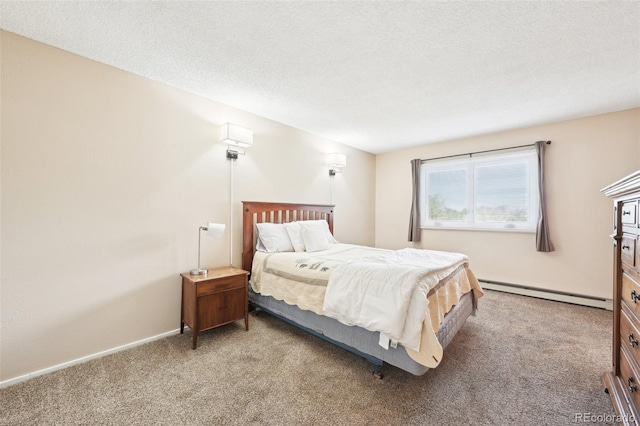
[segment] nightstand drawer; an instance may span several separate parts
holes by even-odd
[[[246,298],[246,289],[236,289],[219,293],[215,293],[202,297],[198,299],[198,307],[200,323],[200,330],[203,330],[232,322],[244,318],[247,307]]]
[[[222,279],[218,279],[210,281],[201,282],[197,283],[197,295],[198,297],[239,288],[244,288],[246,285],[246,275],[240,275],[242,276],[231,277]]]

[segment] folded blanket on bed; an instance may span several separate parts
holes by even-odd
[[[427,310],[427,294],[441,280],[460,266],[469,262],[467,256],[457,253],[412,249],[401,249],[388,254],[352,261],[338,266],[332,271],[327,285],[323,309],[326,315],[348,325],[356,325],[372,331],[377,331],[413,350],[418,351],[420,347],[421,333]]]

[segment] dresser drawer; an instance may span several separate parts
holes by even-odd
[[[620,357],[620,379],[627,395],[628,395],[634,406],[640,406],[640,374],[638,374],[637,367],[635,363],[629,355],[626,346],[621,346]]]
[[[628,351],[637,364],[640,365],[640,332],[638,329],[633,316],[628,315],[623,308],[620,317],[620,329],[621,345],[627,347]]]
[[[622,280],[621,299],[626,302],[629,308],[633,311],[640,317],[640,285],[630,276],[626,273],[622,272]]]
[[[197,295],[198,297],[206,295],[225,291],[233,289],[242,288],[246,287],[246,275],[240,275],[240,276],[225,278],[227,279],[217,279],[212,281],[200,282],[197,285]]]
[[[622,213],[621,211],[622,223],[625,225],[637,225],[637,211],[638,203],[635,199],[634,201],[627,201],[622,204]]]
[[[635,265],[636,259],[636,241],[637,237],[634,235],[626,235],[626,234],[622,236],[621,245],[621,256],[622,262],[632,267],[636,266]]]

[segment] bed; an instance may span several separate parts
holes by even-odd
[[[397,255],[410,255],[408,262],[422,261],[421,255],[440,256],[446,259],[458,254],[409,249],[395,251],[338,243],[333,237],[334,206],[326,205],[244,201],[243,206],[243,235],[242,268],[250,272],[249,301],[257,312],[264,311],[358,355],[375,364],[374,377],[382,377],[381,366],[389,364],[415,375],[422,375],[439,364],[442,358],[442,353],[469,316],[475,313],[482,290],[466,260],[453,262],[429,275],[432,283],[423,289],[422,298],[417,290],[407,290],[413,295],[406,302],[407,310],[420,313],[418,324],[410,327],[408,317],[401,333],[392,330],[398,324],[381,325],[378,332],[367,321],[343,317],[344,310],[354,311],[349,304],[370,298],[360,296],[349,299],[335,293],[339,278],[353,281],[356,287],[360,285],[357,268],[350,277],[346,268],[361,264],[365,271],[377,269],[382,272],[405,277],[401,264],[408,259]],[[289,233],[291,245],[288,249],[266,249],[257,234],[260,229],[263,236],[272,235],[264,229],[285,227],[318,230],[317,225],[324,225],[330,244],[326,247],[308,247],[310,252],[299,250],[297,236]],[[392,299],[399,290],[393,287],[385,296]],[[368,310],[359,306],[358,313]],[[387,277],[380,282],[391,281]]]

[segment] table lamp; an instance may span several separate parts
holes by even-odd
[[[208,270],[200,268],[200,257],[201,241],[201,237],[202,231],[206,231],[208,236],[214,238],[218,238],[222,236],[224,232],[225,228],[225,224],[209,223],[205,226],[199,227],[198,238],[198,269],[191,269],[190,272],[191,275],[206,275]]]

